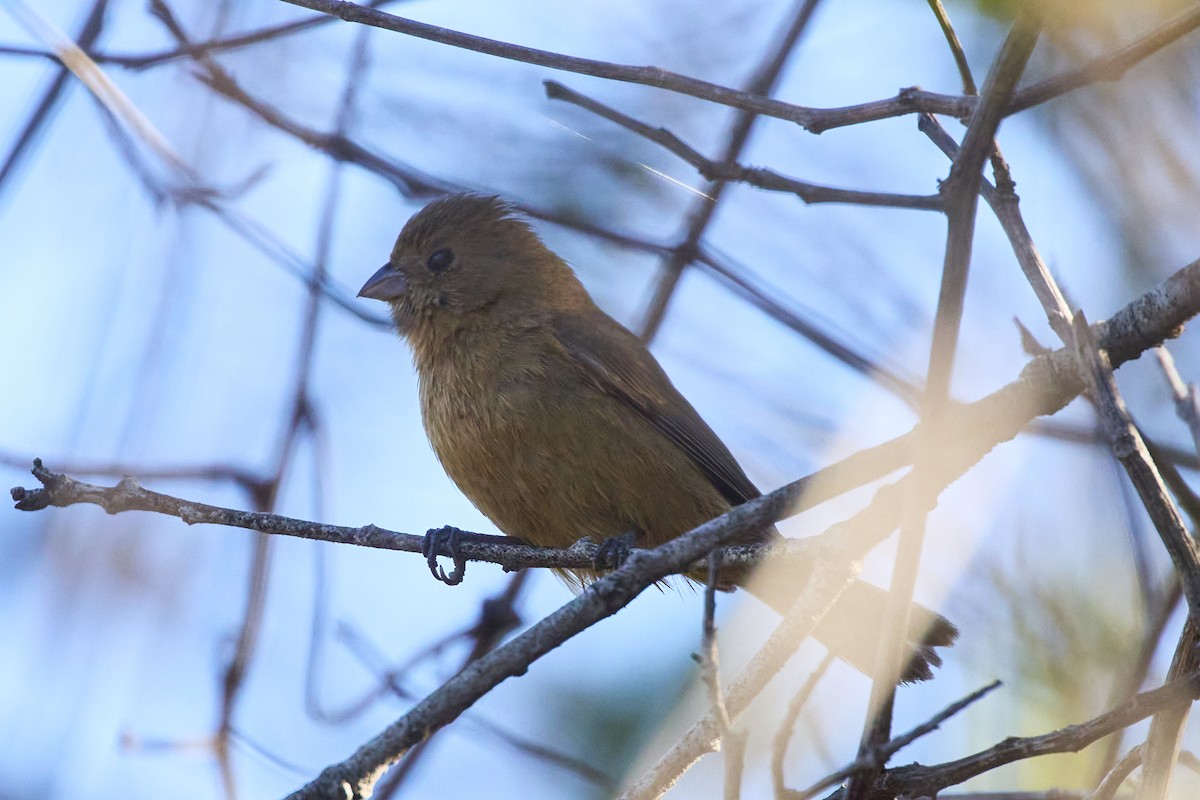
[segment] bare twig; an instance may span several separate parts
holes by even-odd
[[[1144,749],[1145,745],[1138,745],[1125,754],[1112,768],[1093,792],[1087,796],[1086,800],[1112,800],[1117,791],[1134,769],[1142,764]]]
[[[388,531],[371,525],[359,528],[317,524],[271,514],[259,514],[202,504],[147,490],[129,478],[110,488],[80,482],[49,470],[36,460],[34,474],[44,487],[31,491],[19,486],[11,492],[19,510],[33,510],[84,503],[97,504],[112,513],[134,510],[151,511],[181,518],[184,522],[226,525],[286,535],[386,549],[420,552],[422,537]],[[1015,437],[1035,416],[1056,413],[1084,388],[1075,370],[1073,355],[1062,349],[1028,362],[1018,379],[976,402],[949,410],[946,425],[952,435],[946,443],[943,466],[947,472],[967,469],[996,445]],[[1183,268],[1097,326],[1097,341],[1117,366],[1178,333],[1185,322],[1200,311],[1200,264],[1199,260]],[[909,463],[914,431],[858,453],[755,500],[753,504],[766,504],[763,522],[798,513],[858,486],[877,480]],[[584,543],[563,551],[503,542],[463,541],[462,551],[469,559],[489,561],[511,569],[534,567],[586,568],[592,564],[595,546]],[[731,564],[752,548],[729,548],[725,557]]]
[[[1129,414],[1117,389],[1107,354],[1097,346],[1091,331],[1077,313],[1074,327],[1081,373],[1085,376],[1090,390],[1112,442],[1113,453],[1126,469],[1151,517],[1183,583],[1184,594],[1188,601],[1189,617],[1194,625],[1200,627],[1200,553],[1185,527],[1181,516],[1170,496],[1159,472]]]
[[[939,94],[914,88],[905,89],[892,98],[837,108],[814,108],[795,105],[754,94],[743,92],[653,67],[637,67],[575,57],[496,41],[410,20],[337,0],[284,0],[292,4],[319,11],[353,22],[369,25],[481,53],[570,72],[660,88],[795,123],[816,134],[834,128],[914,113],[925,112],[966,119],[976,106],[976,97]],[[1200,16],[1193,10],[1109,56],[1098,58],[1085,68],[1029,89],[1028,94],[1018,93],[1003,113],[1012,114],[1081,86],[1105,79],[1111,70],[1124,71],[1170,43],[1193,31],[1200,22]]]
[[[641,323],[636,329],[643,341],[649,342],[653,340],[684,270],[695,258],[704,235],[724,195],[728,182],[716,180],[709,182],[688,212],[685,234],[660,266],[658,277]],[[819,0],[799,0],[779,41],[745,87],[748,93],[765,96],[772,95],[785,64],[808,25]],[[732,164],[739,160],[758,115],[753,111],[741,110],[735,115],[717,162]]]
[[[228,481],[251,495],[261,492],[267,478],[252,470],[232,464],[218,463],[172,466],[152,466],[123,462],[64,461],[55,459],[55,463],[65,473],[90,476],[117,477],[136,474],[144,479],[178,481],[196,481],[213,482]],[[32,459],[9,452],[0,450],[0,463],[11,467],[25,469],[32,463]]]
[[[1064,343],[1072,341],[1070,330],[1072,314],[1062,293],[1037,249],[1021,215],[1017,198],[1010,188],[999,189],[982,179],[979,186],[980,194],[992,209],[1003,227],[1023,272],[1045,312],[1050,326]],[[919,118],[918,126],[948,157],[957,158],[959,147],[933,116],[923,114]]]
[[[715,618],[716,596],[723,553],[722,549],[718,548],[709,554],[702,629],[702,646],[699,658],[702,678],[707,688],[713,713],[717,721],[725,768],[724,795],[725,800],[736,800],[740,797],[746,741],[746,734],[734,730],[721,684],[719,655],[717,646]]]
[[[834,659],[832,651],[827,651],[821,661],[809,676],[801,688],[791,699],[782,721],[772,741],[772,752],[771,769],[774,792],[777,797],[782,797],[785,791],[784,762],[798,716]]]
[[[56,73],[0,165],[0,195],[47,121],[52,117],[52,113],[63,97],[65,91],[70,84],[71,71],[64,64]],[[91,8],[76,40],[81,49],[90,49],[99,38],[103,28],[109,0],[97,0]]]
[[[1165,346],[1155,347],[1155,353],[1165,378],[1172,393],[1178,417],[1187,425],[1198,453],[1200,451],[1200,391],[1194,383],[1186,384],[1177,370],[1173,357]]]
[[[1009,114],[1017,113],[1087,85],[1103,81],[1114,81],[1120,79],[1128,70],[1159,50],[1196,30],[1200,25],[1200,4],[1182,12],[1150,33],[1111,53],[1096,58],[1070,72],[1030,85],[1018,92],[1007,110]]]
[[[943,424],[949,397],[972,249],[982,164],[993,150],[996,130],[1039,35],[1039,20],[1027,3],[1020,12],[982,88],[980,103],[972,114],[962,147],[943,186],[948,227],[939,298],[930,352],[926,392],[920,407],[923,432],[917,439],[913,475],[918,479],[912,494],[906,497],[895,564],[867,718],[860,746],[860,756],[868,756],[890,738],[890,720],[895,688],[895,677],[901,673],[913,594],[923,546],[926,518],[941,481],[926,482],[942,453],[946,429]],[[849,800],[863,800],[875,779],[877,768],[859,770],[850,780],[846,791]]]
[[[977,95],[977,89],[961,43],[951,23],[941,0],[928,0],[928,4],[934,13],[952,54],[963,85],[963,91],[965,95]]]
[[[366,798],[385,769],[432,732],[448,724],[504,679],[524,673],[532,662],[599,620],[615,613],[647,587],[720,546],[765,525],[764,510],[770,506],[761,497],[653,550],[635,551],[619,569],[595,582],[583,593],[518,636],[461,671],[344,762],[326,768],[318,778],[290,796],[294,800],[340,796],[348,798]]]
[[[1129,726],[1170,706],[1200,698],[1200,674],[1192,674],[1180,680],[1140,694],[1088,721],[1033,737],[1010,737],[985,750],[954,761],[928,766],[918,764],[893,768],[884,774],[880,783],[873,788],[872,797],[881,799],[902,794],[915,797],[925,795],[950,796],[941,794],[943,788],[958,784],[1008,763],[1054,753],[1076,752],[1105,736]],[[843,793],[837,792],[831,797],[841,800]]]
[[[756,94],[736,90],[655,67],[637,67],[566,55],[512,44],[447,29],[365,8],[356,4],[337,0],[285,0],[293,4],[332,15],[348,21],[372,26],[493,56],[579,74],[662,88],[714,102],[807,125],[814,116],[814,110],[796,106]],[[938,105],[938,113],[948,113],[946,105]]]
[[[96,52],[89,46],[84,48],[92,59],[98,63],[136,70],[151,68],[183,58],[190,58],[202,54],[210,54],[233,50],[261,43],[274,41],[333,22],[336,18],[323,14],[313,16],[244,33],[211,39],[180,47],[141,54],[128,54]],[[33,57],[58,60],[58,56],[52,51],[38,48],[14,46],[0,46],[0,55]],[[381,7],[397,0],[369,0],[362,5],[373,8]]]
[[[711,181],[740,182],[767,190],[794,194],[807,203],[851,203],[860,205],[935,210],[941,209],[942,198],[938,195],[906,195],[845,189],[814,184],[785,176],[768,169],[748,167],[735,163],[711,161],[667,130],[650,126],[570,89],[555,81],[549,80],[545,82],[547,97],[569,102],[622,126],[665,148],[698,170],[703,177]]]
[[[1001,682],[996,680],[950,705],[925,722],[883,744],[873,751],[859,757],[849,764],[817,781],[802,791],[784,793],[788,800],[808,800],[824,790],[842,781],[856,772],[866,769],[877,770],[883,767],[894,754],[917,739],[937,729],[943,722],[985,696],[1000,686]]]

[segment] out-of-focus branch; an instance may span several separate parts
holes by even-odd
[[[1104,81],[1117,81],[1130,69],[1154,53],[1196,30],[1200,25],[1200,4],[1182,12],[1150,33],[1111,53],[1095,58],[1078,68],[1067,73],[1027,86],[1015,95],[1007,110],[1008,114],[1017,113],[1087,85]]]
[[[1026,66],[1040,32],[1039,18],[1027,3],[1021,9],[987,77],[960,150],[942,187],[948,226],[940,290],[930,350],[926,389],[920,408],[921,427],[917,437],[913,471],[914,485],[905,500],[893,575],[885,609],[883,635],[878,646],[878,660],[860,746],[860,757],[869,757],[889,739],[896,678],[902,667],[913,595],[923,547],[927,517],[944,482],[938,479],[945,441],[950,434],[946,411],[951,404],[950,385],[955,362],[975,230],[982,165],[995,147],[995,135],[1011,95]],[[860,770],[851,777],[846,789],[849,800],[864,800],[882,764]]]
[[[902,90],[896,97],[838,108],[817,108],[800,106],[714,84],[654,67],[630,66],[560,54],[497,41],[411,20],[340,0],[284,0],[292,4],[322,12],[347,20],[494,56],[570,72],[659,88],[797,123],[814,134],[834,128],[922,112],[966,118],[974,111],[977,97],[948,95],[912,88]],[[1078,71],[1033,86],[1014,96],[1002,112],[1007,116],[1084,85],[1117,75],[1200,26],[1200,11],[1191,10],[1110,55],[1098,58]]]
[[[1200,554],[1179,513],[1117,389],[1106,353],[1096,345],[1091,329],[1082,320],[1083,314],[1077,314],[1074,327],[1081,374],[1086,376],[1087,385],[1112,442],[1113,453],[1129,473],[1131,480],[1157,529],[1182,581],[1184,593],[1189,605],[1189,620],[1200,630]]]
[[[336,797],[367,798],[383,771],[431,733],[448,724],[504,679],[525,673],[531,663],[573,636],[621,609],[644,589],[696,561],[705,554],[764,525],[771,502],[768,495],[735,508],[724,515],[652,550],[635,550],[620,568],[596,581],[572,601],[500,647],[459,672],[348,759],[325,769],[316,780],[289,796],[293,800]]]
[[[1189,605],[1189,616],[1182,633],[1168,674],[1170,679],[1195,671],[1198,661],[1195,651],[1200,623],[1200,555],[1147,449],[1131,419],[1115,383],[1105,352],[1097,346],[1082,314],[1076,314],[1074,329],[1080,372],[1086,376],[1090,396],[1112,441],[1113,453],[1127,471],[1173,562]],[[1138,793],[1139,800],[1165,800],[1191,703],[1179,703],[1162,710],[1152,720],[1143,759],[1143,781]]]
[[[928,4],[934,13],[952,54],[962,82],[964,95],[976,95],[978,92],[961,43],[950,21],[947,13],[941,0],[928,0]]]
[[[929,719],[909,731],[890,740],[869,753],[861,755],[848,765],[828,775],[801,791],[785,791],[782,796],[790,800],[808,800],[827,788],[839,783],[856,772],[865,769],[881,769],[893,755],[919,738],[932,732],[948,719],[984,697],[1000,686],[1001,682],[996,680],[948,706]]]
[[[985,750],[954,761],[929,766],[918,764],[893,768],[883,775],[880,783],[873,788],[871,796],[875,800],[903,795],[951,797],[940,791],[1014,761],[1055,753],[1077,752],[1092,743],[1114,732],[1125,728],[1170,706],[1200,698],[1200,674],[1193,673],[1173,683],[1142,693],[1090,720],[1037,736],[1008,738]],[[840,790],[831,796],[832,800],[842,800],[843,794]]]
[[[711,707],[711,713],[717,721],[720,746],[724,756],[724,800],[737,800],[740,796],[747,738],[745,732],[735,730],[727,706],[721,681],[719,653],[716,638],[717,634],[715,620],[716,598],[724,549],[715,549],[709,556],[707,566],[707,578],[703,611],[702,640],[700,656],[701,676],[707,688]]]
[[[145,54],[129,54],[94,52],[89,45],[84,47],[91,59],[98,63],[136,70],[146,69],[197,55],[223,52],[272,41],[328,24],[336,19],[325,14],[318,15],[263,28],[255,31],[224,37],[220,37],[178,47]],[[14,46],[0,46],[0,55],[36,57],[59,60],[54,52],[37,48]],[[369,0],[364,6],[377,8],[397,0]]]
[[[941,195],[906,195],[844,189],[806,182],[785,176],[768,169],[748,167],[735,163],[716,162],[707,158],[664,128],[656,128],[639,121],[553,81],[545,81],[547,97],[569,102],[611,121],[663,147],[697,169],[702,176],[711,181],[723,181],[743,183],[767,190],[794,194],[807,203],[849,203],[861,205],[936,210],[942,207]]]
[[[45,484],[40,490],[13,489],[18,509],[33,510],[84,503],[99,505],[112,513],[135,509],[173,515],[191,524],[202,522],[379,548],[420,552],[422,537],[391,532],[370,525],[360,528],[315,524],[271,514],[256,514],[197,503],[146,490],[130,478],[111,488],[82,483],[48,470],[36,461],[34,475]],[[965,471],[996,445],[1012,438],[1035,416],[1056,413],[1083,389],[1070,352],[1059,350],[1029,361],[1017,380],[973,403],[952,408],[947,415],[946,430],[952,434],[946,445],[945,470]],[[1117,366],[1179,333],[1183,324],[1200,310],[1200,260],[1186,266],[1097,326],[1097,341]],[[844,492],[883,477],[909,463],[913,431],[888,442],[857,453],[752,502],[763,510],[764,523],[805,510]],[[551,550],[520,545],[463,541],[462,553],[470,559],[491,561],[511,569],[530,567],[586,568],[592,564],[592,546],[582,545],[566,550]],[[737,561],[741,548],[730,548],[725,558]]]
[[[1132,749],[1121,758],[1116,763],[1093,792],[1087,796],[1086,800],[1112,800],[1117,791],[1131,772],[1143,763],[1144,745],[1138,745]]]
[[[0,195],[8,184],[11,177],[47,121],[51,118],[54,108],[58,105],[70,83],[71,71],[64,65],[59,68],[7,154],[0,165]],[[109,0],[98,0],[93,5],[76,39],[80,48],[87,49],[94,45],[103,30]]]
[[[635,330],[645,343],[651,342],[654,338],[685,269],[696,259],[700,244],[725,194],[729,182],[722,180],[710,180],[686,214],[686,232],[660,264],[656,281],[641,323]],[[767,56],[745,87],[746,92],[769,97],[777,85],[784,66],[810,22],[819,0],[800,0],[796,4],[780,41]],[[718,162],[732,164],[739,160],[759,115],[751,111],[739,110],[728,129]]]
[[[1200,453],[1200,391],[1195,383],[1185,383],[1177,369],[1173,358],[1167,348],[1163,346],[1155,349],[1155,353],[1175,403],[1177,415],[1184,422],[1192,436],[1197,452]]]
[[[820,680],[824,676],[834,659],[833,651],[827,651],[818,665],[809,676],[801,688],[790,700],[782,721],[772,741],[771,766],[773,789],[777,797],[781,797],[786,789],[784,773],[784,762],[788,748],[799,714],[811,696]]]

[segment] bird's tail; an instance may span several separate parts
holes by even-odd
[[[856,579],[844,590],[831,610],[816,627],[813,635],[835,655],[866,675],[875,673],[878,645],[883,633],[887,591],[872,584]],[[914,603],[910,610],[908,635],[909,657],[900,677],[901,684],[932,679],[933,668],[942,665],[942,659],[934,648],[952,645],[958,634],[956,626],[934,611]],[[735,581],[780,614],[785,614],[797,599],[800,591],[794,580],[783,580],[781,576],[761,576],[754,574],[746,580],[739,578]]]

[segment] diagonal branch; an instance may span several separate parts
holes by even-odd
[[[917,484],[905,500],[892,583],[885,610],[883,636],[878,646],[879,659],[860,747],[860,756],[868,755],[890,738],[890,721],[895,689],[895,676],[900,673],[914,589],[924,541],[926,518],[943,483],[934,477],[949,430],[944,424],[950,400],[950,381],[953,373],[975,229],[982,164],[994,148],[995,135],[1007,104],[1038,39],[1039,20],[1026,3],[1017,18],[982,88],[980,102],[972,115],[964,141],[944,186],[948,229],[940,291],[931,345],[926,390],[921,407],[922,433],[917,437],[913,474]],[[850,800],[862,800],[875,780],[878,769],[865,769],[851,778],[847,790]]]
[[[370,525],[358,528],[314,523],[276,515],[233,510],[177,498],[142,488],[130,477],[113,487],[96,486],[53,473],[35,460],[34,476],[45,485],[40,489],[13,488],[12,495],[18,509],[33,510],[84,503],[99,505],[111,514],[140,509],[176,517],[190,524],[218,524],[278,534],[385,549],[420,552],[422,537],[389,531]],[[1016,436],[1036,416],[1056,413],[1082,391],[1083,383],[1075,371],[1072,353],[1061,350],[1030,360],[1016,380],[973,403],[950,409],[945,426],[950,435],[940,467],[944,472],[965,471],[995,446]],[[1095,327],[1097,340],[1115,366],[1138,357],[1144,351],[1179,334],[1185,322],[1200,311],[1200,259],[1184,267]],[[908,464],[919,426],[910,432],[852,455],[748,503],[762,509],[764,523],[801,512],[855,488],[880,479]],[[533,567],[586,568],[593,564],[594,545],[578,545],[566,550],[537,548],[522,544],[463,541],[461,550],[468,559],[489,561],[510,569]],[[741,547],[728,549],[726,559],[732,564],[750,552]]]
[[[666,129],[650,126],[570,89],[554,81],[545,81],[547,96],[574,104],[613,122],[663,147],[697,169],[701,176],[710,181],[743,183],[763,189],[794,194],[807,204],[836,202],[873,206],[935,210],[942,208],[942,198],[938,195],[910,195],[842,189],[808,182],[786,176],[769,169],[750,167],[727,161],[719,162],[707,158]]]
[[[655,67],[622,65],[515,45],[407,19],[341,0],[283,0],[291,4],[322,12],[346,20],[503,58],[569,72],[659,88],[799,124],[813,134],[840,127],[921,112],[967,118],[977,105],[977,97],[928,92],[915,87],[902,90],[894,97],[838,108],[815,108],[791,104],[749,92],[740,91]],[[1098,58],[1073,73],[1034,86],[1014,96],[1004,115],[1012,114],[1079,87],[1120,73],[1200,26],[1200,7],[1189,11],[1112,54]]]
[[[710,180],[698,200],[694,201],[688,214],[686,232],[660,266],[654,289],[641,323],[636,330],[641,338],[648,343],[654,338],[684,270],[696,259],[701,241],[712,220],[729,184],[723,180]],[[820,0],[801,0],[796,6],[786,31],[778,44],[758,69],[746,88],[749,93],[766,96],[772,94],[787,61],[809,23]],[[724,164],[739,161],[758,116],[753,111],[741,110],[735,116],[718,160]]]
[[[954,761],[929,766],[917,764],[895,768],[886,773],[872,792],[872,797],[881,800],[899,795],[920,796],[935,796],[944,788],[955,785],[1009,763],[1033,757],[1057,753],[1077,752],[1089,745],[1175,704],[1200,698],[1200,674],[1193,673],[1173,683],[1139,694],[1091,720],[1037,736],[1008,738],[987,749]],[[831,797],[841,800],[843,793],[838,791]]]

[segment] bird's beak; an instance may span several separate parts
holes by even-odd
[[[358,297],[387,301],[398,299],[406,293],[408,288],[406,278],[403,273],[397,270],[388,261],[370,277],[358,292]]]

